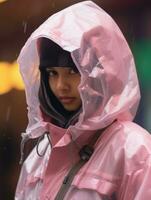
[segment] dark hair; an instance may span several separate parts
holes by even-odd
[[[58,45],[49,39],[47,38],[40,38],[39,45],[39,49],[40,65],[39,64],[40,70],[46,69],[48,67],[69,67],[76,71],[78,71],[77,68],[72,59],[71,56],[70,52],[64,50]]]

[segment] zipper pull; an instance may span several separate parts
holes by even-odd
[[[63,184],[67,184],[68,180],[69,180],[69,176],[65,176],[64,181],[63,179]]]

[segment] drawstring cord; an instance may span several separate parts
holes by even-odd
[[[38,150],[40,142],[44,139],[45,135],[46,135],[49,143],[48,146],[49,144],[52,148],[52,146],[49,136],[49,132],[45,131],[47,132],[43,132],[45,133],[39,137],[36,147],[36,151],[38,156],[41,157],[43,157],[45,154],[47,149],[46,147],[44,151],[41,155],[39,152],[39,148]]]
[[[41,153],[43,154],[39,153],[39,145],[40,143],[44,138],[46,134],[49,143],[47,144],[50,145],[52,147],[51,141],[49,137],[49,131],[48,133],[47,131],[43,133],[38,139],[38,141],[36,145],[36,150],[37,154],[39,157],[43,157],[45,155],[47,148],[47,146],[45,149],[43,153]],[[26,142],[30,139],[29,135],[27,135],[23,133],[22,136],[22,138],[20,146],[20,156],[21,154],[19,164],[22,165],[24,160],[24,150]]]

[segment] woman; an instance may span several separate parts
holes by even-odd
[[[21,200],[37,199],[44,200],[48,199],[85,200],[108,200],[112,199],[123,200],[149,200],[151,197],[151,137],[144,129],[132,122],[136,112],[140,97],[138,82],[132,54],[120,30],[111,17],[95,4],[90,1],[85,1],[69,7],[59,12],[52,16],[33,33],[20,53],[19,60],[21,71],[25,84],[29,122],[26,132],[23,136],[23,145],[26,140],[30,138],[34,139],[39,137],[39,141],[28,157],[24,162],[17,188],[15,200]]]

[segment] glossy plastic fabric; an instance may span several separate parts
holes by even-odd
[[[97,200],[106,199],[112,199],[115,192],[117,200],[150,200],[151,196],[151,161],[150,157],[151,151],[151,142],[150,135],[141,128],[131,122],[135,115],[139,101],[140,96],[138,83],[133,56],[120,30],[111,17],[95,4],[90,1],[83,1],[53,15],[34,32],[30,37],[23,48],[18,59],[22,76],[25,83],[26,95],[28,107],[29,124],[22,138],[28,137],[33,138],[38,137],[46,131],[49,131],[52,145],[52,151],[49,147],[47,138],[44,139],[40,145],[40,151],[45,151],[43,158],[37,156],[35,149],[30,155],[23,165],[16,193],[16,200],[27,200],[34,199],[38,200],[53,199],[58,191],[64,177],[70,168],[78,159],[77,153],[80,147],[87,142],[97,129],[101,129],[112,123],[116,119],[118,120],[102,134],[99,141],[96,145],[96,150],[89,162],[84,166],[76,176],[70,189],[65,199],[76,200],[92,199]],[[46,37],[52,40],[71,53],[73,59],[81,74],[81,82],[79,86],[79,90],[82,101],[83,111],[80,116],[77,124],[70,126],[67,130],[55,126],[50,123],[44,122],[39,109],[38,91],[39,87],[39,60],[37,46],[37,39],[41,37]]]

